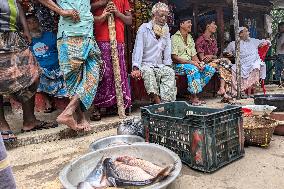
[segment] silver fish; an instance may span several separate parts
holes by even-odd
[[[85,181],[79,183],[77,187],[79,189],[88,189],[90,188],[89,185],[93,188],[102,188],[107,187],[107,183],[105,182],[104,181],[105,176],[104,172],[105,173],[104,169],[103,162],[104,157],[102,157],[94,169],[87,177],[85,180]],[[78,187],[80,186],[81,188]],[[85,188],[82,187],[84,186]]]
[[[163,170],[163,168],[156,165],[148,161],[141,159],[129,156],[121,156],[116,159],[116,161],[122,162],[127,165],[139,167],[145,171],[147,173],[155,177]]]
[[[158,182],[162,180],[168,176],[172,171],[174,169],[174,165],[171,165],[163,169],[162,170],[159,174],[154,177],[150,175],[145,172],[143,174],[143,170],[138,167],[129,166],[124,164],[120,162],[113,162],[111,158],[107,158],[104,160],[104,164],[106,172],[107,179],[109,182],[110,186],[120,187],[133,186],[145,186],[151,184],[155,182]],[[138,171],[134,173],[133,170]],[[140,180],[137,179],[142,179]]]

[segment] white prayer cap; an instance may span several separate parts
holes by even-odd
[[[240,33],[247,27],[239,27],[238,29],[238,33]]]
[[[169,11],[169,8],[167,4],[160,2],[156,3],[152,8],[152,12],[151,10],[152,14],[154,14],[159,11]]]

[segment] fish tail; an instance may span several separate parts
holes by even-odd
[[[153,177],[153,182],[158,182],[162,180],[170,174],[174,169],[174,165],[170,165],[160,171],[154,179]]]

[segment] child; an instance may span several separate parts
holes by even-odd
[[[42,93],[45,99],[46,105],[45,113],[51,113],[56,109],[51,102],[51,96],[58,97],[67,97],[67,91],[65,87],[63,76],[60,70],[58,59],[57,42],[56,34],[52,33],[53,32],[42,31],[38,20],[35,15],[27,15],[27,22],[32,38],[32,42],[30,46],[31,50],[39,63],[42,71],[40,78],[40,82],[38,88],[38,92]]]

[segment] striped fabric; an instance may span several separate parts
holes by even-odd
[[[18,27],[17,29],[18,10],[16,0],[1,0],[0,3],[0,32],[9,31],[17,31]]]

